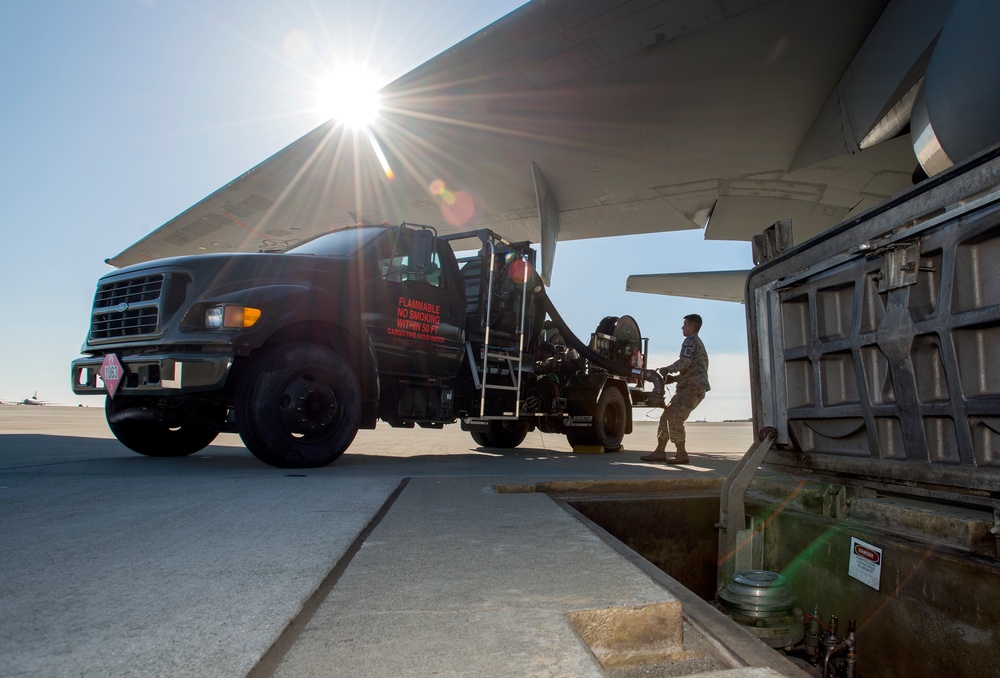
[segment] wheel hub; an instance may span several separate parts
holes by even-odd
[[[609,407],[604,414],[603,424],[606,431],[617,432],[621,426],[623,418],[616,408]]]
[[[335,393],[331,387],[312,381],[293,384],[293,388],[288,389],[279,400],[281,416],[285,426],[291,432],[307,434],[321,431],[329,427],[335,420],[339,410]]]

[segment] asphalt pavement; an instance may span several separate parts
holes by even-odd
[[[676,675],[712,671],[712,675],[763,676],[786,672],[780,663],[725,659],[678,615],[682,604],[667,578],[636,556],[623,552],[545,493],[528,491],[538,482],[646,481],[675,478],[723,478],[753,441],[750,424],[690,424],[688,440],[694,464],[678,468],[639,461],[655,442],[654,421],[641,421],[618,454],[576,454],[562,436],[533,433],[516,451],[481,450],[457,425],[438,430],[379,429],[362,432],[343,458],[326,468],[293,471],[268,467],[248,453],[235,435],[225,435],[197,455],[171,459],[142,457],[119,445],[107,429],[101,408],[0,406],[0,676],[497,676],[501,675],[576,676]]]

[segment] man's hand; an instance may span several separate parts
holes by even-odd
[[[675,383],[677,377],[669,374],[666,370],[666,368],[659,368],[657,371],[663,378],[665,384]]]

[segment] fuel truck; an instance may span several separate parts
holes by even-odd
[[[586,343],[573,336],[549,300],[535,270],[535,252],[528,242],[512,242],[486,229],[443,236],[430,227],[404,223],[398,226],[357,226],[324,233],[281,253],[229,253],[170,258],[133,265],[107,274],[99,280],[82,357],[72,362],[72,389],[78,395],[104,395],[107,423],[118,440],[133,451],[150,456],[186,456],[205,448],[222,432],[237,432],[250,452],[266,463],[287,469],[328,465],[345,452],[361,428],[373,429],[379,419],[394,427],[438,428],[459,421],[480,447],[515,448],[531,430],[565,434],[572,445],[617,450],[633,427],[632,407],[663,407],[663,381],[658,373],[644,368],[649,345],[631,316],[605,317]]]

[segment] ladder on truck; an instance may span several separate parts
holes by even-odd
[[[513,333],[503,332],[493,327],[491,321],[494,299],[494,284],[496,280],[496,242],[511,244],[497,234],[487,231],[480,237],[489,251],[489,266],[486,281],[487,290],[485,311],[482,317],[484,336],[478,357],[470,340],[465,343],[475,387],[480,392],[478,420],[517,420],[520,415],[521,396],[524,353],[524,332],[527,303],[527,291],[530,275],[525,274],[519,284],[521,289],[518,317]],[[498,399],[489,396],[499,392],[507,392],[513,395],[513,408],[494,411],[487,407],[487,403]],[[529,269],[527,255],[521,255],[525,272]],[[507,345],[501,345],[495,339],[505,339]]]

